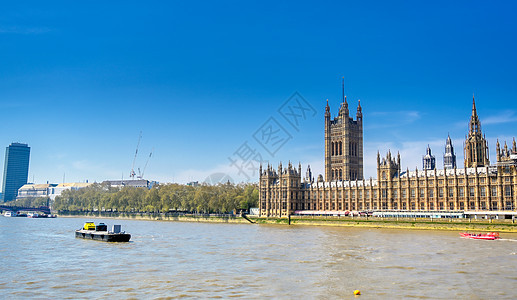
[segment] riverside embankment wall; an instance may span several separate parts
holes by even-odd
[[[517,224],[510,220],[462,219],[435,219],[413,218],[341,217],[303,216],[292,216],[290,219],[286,218],[256,218],[250,217],[251,221],[257,224],[267,224],[301,226],[328,226],[351,227],[385,228],[402,229],[437,230],[480,231],[517,232]],[[191,214],[177,215],[142,213],[110,213],[88,212],[68,212],[59,214],[60,217],[110,218],[117,219],[146,220],[188,222],[227,223],[236,223],[251,224],[247,219],[233,215],[201,215]]]

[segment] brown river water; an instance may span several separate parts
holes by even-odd
[[[108,243],[74,238],[74,232],[88,219],[74,218],[37,219],[0,217],[0,298],[7,299],[35,298],[40,299],[159,299],[178,298],[317,299],[517,299],[517,234],[501,233],[502,240],[488,241],[462,239],[455,231],[432,231],[271,225],[196,223],[95,219],[108,225],[119,224],[132,235],[131,243]],[[355,289],[361,290],[361,296],[352,295]]]

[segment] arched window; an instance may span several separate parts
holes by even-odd
[[[334,156],[334,142],[331,142],[331,155]]]
[[[339,145],[339,155],[342,155],[342,143],[340,140]]]
[[[340,169],[339,172],[339,179],[342,180],[343,179],[342,176],[342,169]]]

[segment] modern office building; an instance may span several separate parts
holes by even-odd
[[[18,194],[18,189],[27,183],[28,173],[29,168],[30,148],[27,144],[17,143],[13,143],[6,148],[6,151],[4,165],[4,170],[2,190],[2,201],[5,202],[15,200]]]

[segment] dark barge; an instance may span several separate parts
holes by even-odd
[[[122,226],[118,225],[114,225],[112,231],[108,231],[107,225],[103,223],[98,224],[97,226],[92,222],[86,222],[83,228],[75,231],[75,237],[78,238],[88,239],[109,242],[129,242],[131,236],[130,234],[120,230]]]

